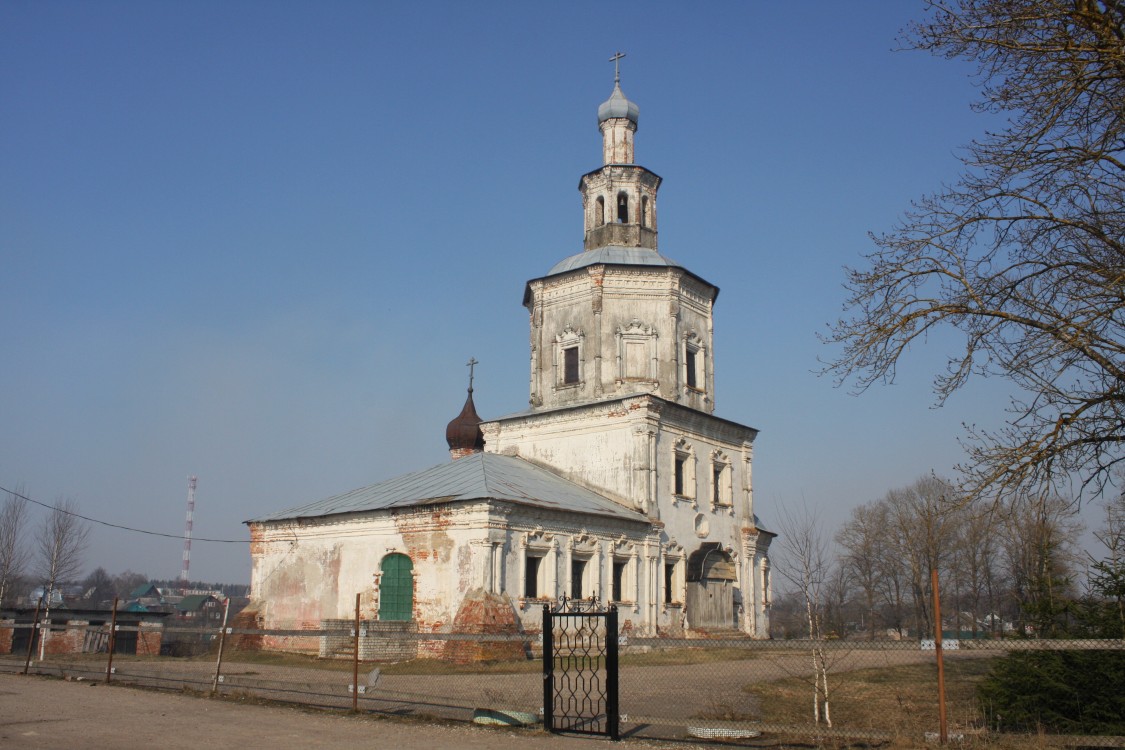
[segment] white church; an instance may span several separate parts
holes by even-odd
[[[331,620],[351,619],[358,593],[362,618],[418,633],[539,631],[543,606],[565,596],[616,605],[624,632],[647,636],[769,636],[770,580],[768,549],[774,534],[761,528],[753,509],[752,464],[755,429],[715,416],[713,310],[719,288],[659,252],[657,197],[662,178],[633,161],[639,108],[623,95],[618,75],[611,97],[597,108],[604,164],[580,178],[585,231],[583,251],[564,259],[526,285],[523,302],[530,314],[530,397],[528,410],[484,422],[475,413],[471,378],[465,409],[447,426],[450,462],[251,520],[252,600],[247,612],[261,628],[314,629]]]

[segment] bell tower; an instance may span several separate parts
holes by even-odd
[[[712,309],[719,289],[658,252],[656,203],[661,177],[633,162],[639,107],[623,95],[618,67],[611,96],[598,107],[598,123],[602,138],[603,165],[580,178],[585,230],[583,251],[558,262],[545,276],[528,282],[523,301],[531,316],[531,368],[529,405],[535,411],[621,398],[632,394],[650,394],[710,415],[715,409]],[[611,58],[617,67],[623,54]]]
[[[583,176],[578,187],[583,197],[585,224],[584,249],[588,251],[611,245],[657,250],[656,196],[662,178],[643,167],[634,164],[634,137],[638,126],[639,107],[625,97],[620,85],[619,61],[624,55],[618,52],[612,59],[615,63],[615,83],[611,97],[598,107],[598,121],[603,140],[603,166]]]

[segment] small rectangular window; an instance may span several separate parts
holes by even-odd
[[[713,497],[716,504],[722,503],[723,497],[722,489],[723,467],[719,465],[715,465],[713,468]]]
[[[613,601],[624,601],[624,588],[623,584],[627,561],[619,561],[615,560],[613,563],[612,598]]]
[[[584,598],[584,593],[583,580],[587,563],[587,560],[573,559],[571,565],[571,599],[580,599]]]
[[[563,384],[575,384],[579,382],[579,366],[578,347],[575,346],[564,349],[564,373]]]
[[[686,353],[686,377],[688,387],[694,388],[698,388],[697,367],[697,352],[689,348]]]
[[[684,496],[684,481],[685,457],[677,454],[675,458],[674,479],[674,494],[680,496]]]
[[[538,580],[542,558],[537,556],[527,556],[525,564],[525,585],[524,596],[527,598],[537,598],[539,595]]]
[[[669,604],[674,602],[675,563],[666,563],[664,567],[664,603]]]

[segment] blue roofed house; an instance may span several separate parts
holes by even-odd
[[[584,248],[526,284],[523,301],[531,316],[531,369],[529,409],[498,419],[481,421],[473,402],[472,378],[463,410],[445,430],[452,461],[251,521],[252,597],[247,613],[269,628],[316,628],[330,620],[351,618],[358,593],[363,619],[407,624],[420,632],[445,632],[499,621],[527,631],[539,630],[543,603],[564,596],[617,604],[624,630],[646,635],[725,634],[769,635],[769,544],[774,535],[761,527],[754,512],[751,467],[756,429],[715,416],[713,308],[719,289],[657,251],[656,195],[662,178],[633,162],[633,139],[640,113],[617,84],[597,115],[603,139],[603,166],[580,178],[585,230]]]

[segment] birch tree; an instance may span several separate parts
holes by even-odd
[[[831,726],[831,696],[828,679],[829,655],[824,645],[825,587],[831,576],[833,564],[829,542],[816,519],[803,505],[799,511],[785,511],[781,513],[778,525],[779,559],[773,569],[802,599],[808,638],[812,644],[811,655],[813,674],[813,721]]]
[[[44,519],[37,536],[38,555],[37,564],[38,577],[43,586],[46,606],[44,619],[48,619],[53,595],[60,584],[77,577],[81,570],[89,532],[89,525],[78,516],[79,506],[75,500],[68,498],[59,498]]]

